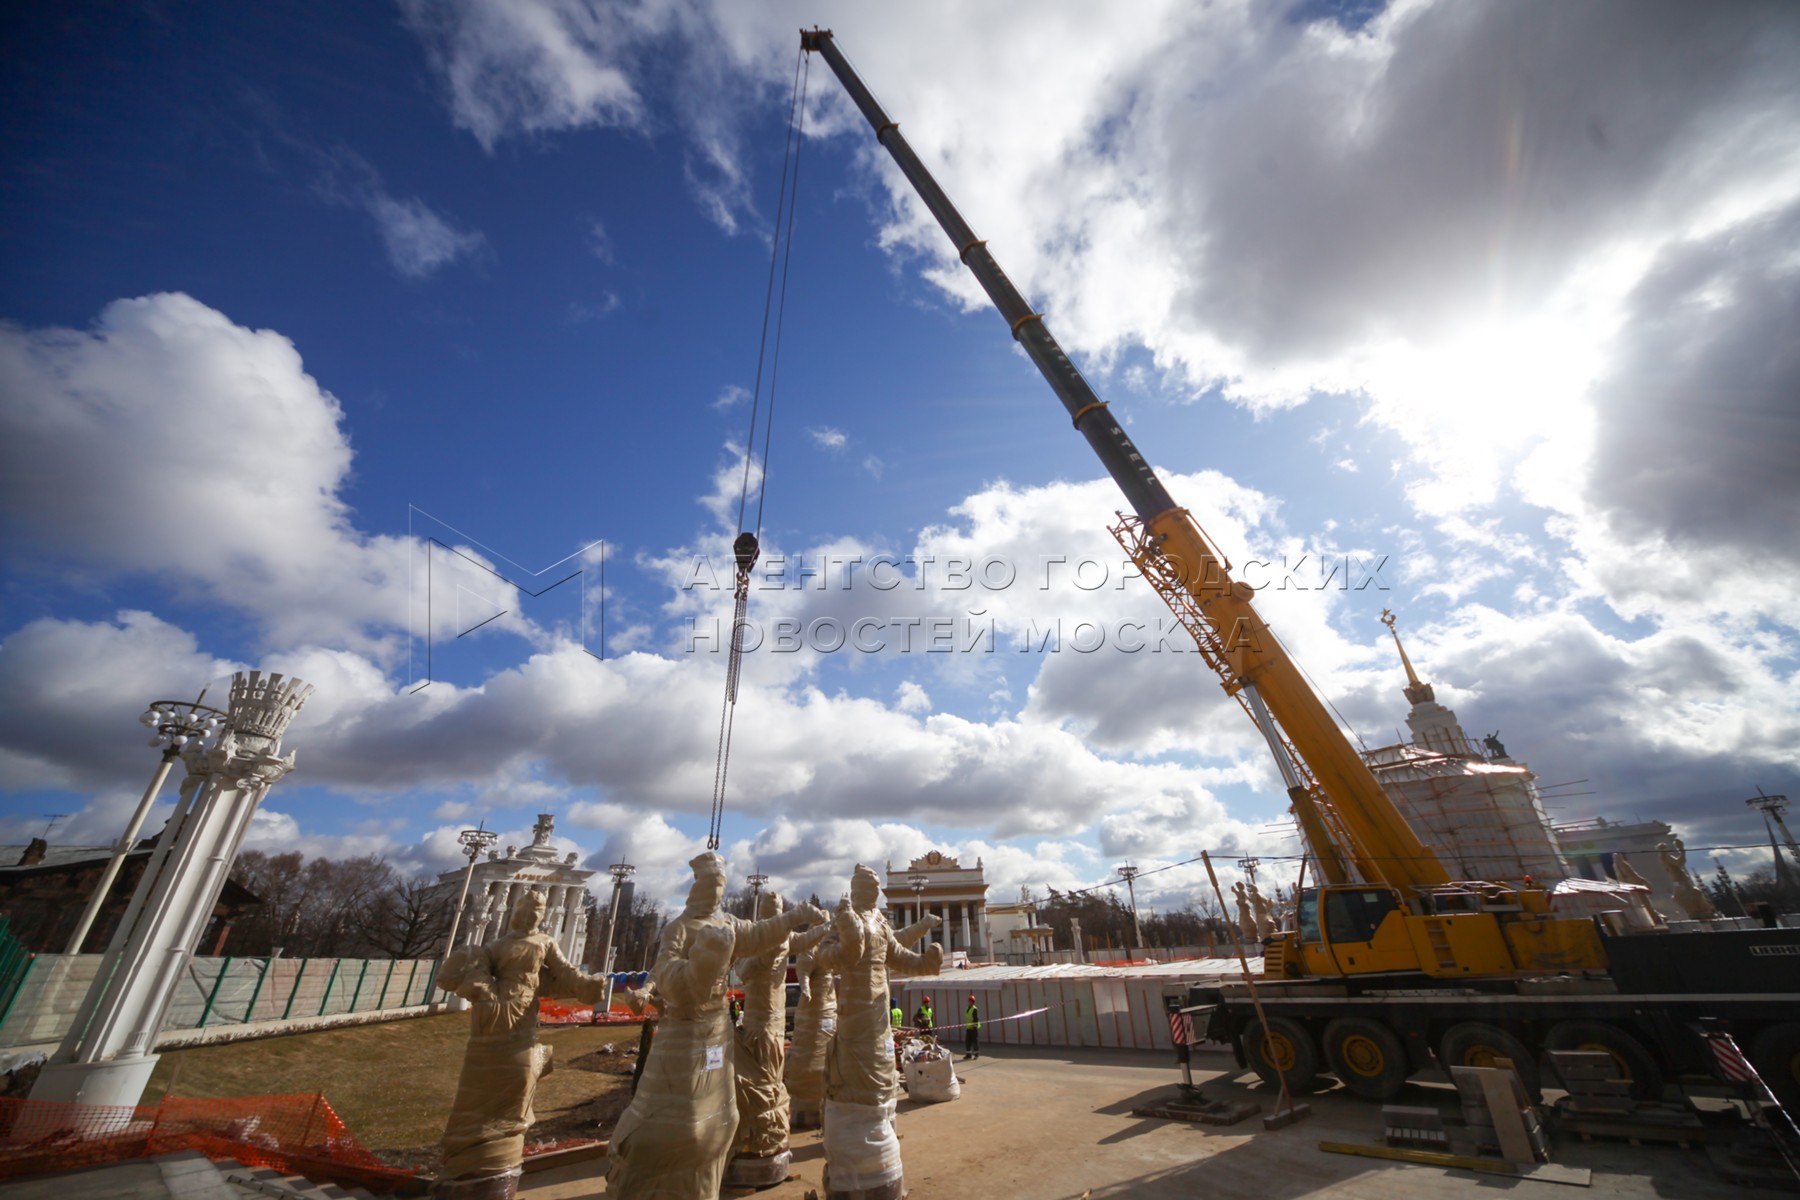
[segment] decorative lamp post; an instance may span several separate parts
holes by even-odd
[[[1236,861],[1236,865],[1247,877],[1251,886],[1256,884],[1256,873],[1261,864],[1258,857],[1245,857]]]
[[[615,951],[614,939],[622,889],[624,884],[635,873],[635,866],[621,862],[611,865],[608,869],[614,883],[612,902],[610,908],[605,947],[602,957],[602,973],[609,975],[612,969]]]
[[[158,1058],[152,1048],[200,936],[212,913],[254,814],[272,786],[294,769],[295,754],[282,754],[282,735],[314,689],[293,677],[250,670],[234,676],[226,716],[211,743],[196,741],[192,734],[171,733],[169,738],[186,737],[178,753],[187,771],[175,807],[62,1042],[33,1085],[30,1099],[62,1103],[127,1107],[137,1105]],[[166,724],[169,706],[152,709]]]
[[[930,877],[922,873],[914,873],[908,876],[908,882],[915,896],[915,920],[922,920],[923,916],[922,903],[922,893]],[[918,944],[921,951],[931,945],[930,931],[928,929]]]
[[[1143,942],[1135,898],[1134,881],[1136,876],[1140,873],[1138,868],[1130,863],[1116,867],[1117,872],[1127,883],[1133,923],[1133,933],[1136,945],[1141,948]]]
[[[752,891],[749,919],[754,920],[758,919],[758,902],[762,888],[768,882],[769,878],[766,874],[758,873],[752,873],[746,877]]]
[[[481,854],[498,840],[498,833],[485,830],[485,819],[474,829],[466,829],[460,832],[457,839],[468,859],[468,865],[460,894],[455,909],[445,947],[446,958],[455,948],[457,935],[463,915],[475,865]]]
[[[202,703],[207,690],[203,688],[196,702],[157,700],[139,718],[141,724],[156,731],[148,744],[163,751],[157,768],[96,886],[66,948],[67,954],[78,954],[92,927],[174,763],[190,742],[199,742],[216,733],[225,720],[225,711]]]

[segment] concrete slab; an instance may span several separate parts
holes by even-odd
[[[1091,1189],[1092,1200],[1188,1200],[1200,1194],[1215,1200],[1438,1200],[1445,1197],[1491,1197],[1498,1187],[1512,1200],[1579,1200],[1581,1195],[1632,1200],[1771,1200],[1785,1194],[1733,1186],[1713,1172],[1703,1152],[1666,1147],[1576,1142],[1555,1147],[1555,1162],[1593,1171],[1590,1189],[1324,1153],[1319,1141],[1379,1141],[1381,1131],[1380,1105],[1334,1090],[1307,1097],[1314,1115],[1279,1131],[1265,1132],[1258,1121],[1220,1128],[1131,1116],[1131,1110],[1167,1097],[1180,1077],[1167,1052],[1005,1047],[956,1065],[964,1084],[961,1099],[933,1106],[902,1101],[899,1120],[908,1194],[918,1200],[1075,1200]],[[604,1159],[526,1176],[520,1200],[571,1200],[604,1194]],[[1194,1076],[1213,1097],[1275,1108],[1276,1096],[1221,1055],[1199,1055]],[[726,1190],[724,1196],[798,1200],[822,1184],[823,1148],[816,1131],[793,1137],[793,1176],[777,1187],[758,1192]],[[1449,1087],[1413,1084],[1395,1102],[1455,1106],[1455,1091]]]
[[[0,1192],[8,1200],[243,1200],[251,1194],[227,1182],[211,1160],[195,1150],[17,1180],[0,1181]]]

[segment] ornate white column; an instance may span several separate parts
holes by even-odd
[[[546,900],[545,909],[545,917],[541,927],[560,947],[560,938],[563,926],[565,890],[563,885],[553,884],[545,887]]]
[[[507,884],[503,893],[504,900],[502,910],[499,915],[499,930],[507,930],[511,928],[512,914],[519,901],[521,892],[521,884],[515,880]]]
[[[31,1091],[31,1099],[114,1106],[136,1105],[159,1056],[150,1052],[176,985],[213,910],[255,810],[270,788],[294,767],[294,755],[279,757],[281,735],[313,689],[297,679],[252,672],[235,675],[225,724],[211,748],[196,738],[181,753],[187,771],[174,813],[160,837],[69,1032]]]
[[[573,928],[565,955],[573,963],[579,966],[583,964],[587,940],[588,916],[585,906],[581,906],[578,893],[577,908]]]
[[[959,902],[960,918],[961,948],[967,953],[972,953],[973,948],[970,939],[970,932],[971,928],[969,902]]]

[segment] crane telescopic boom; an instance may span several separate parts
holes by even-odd
[[[1270,745],[1325,884],[1384,883],[1409,894],[1450,881],[1440,861],[1416,836],[1252,604],[1253,588],[1230,577],[1228,565],[1187,510],[1177,505],[1151,467],[1048,330],[1041,313],[1033,310],[925,167],[826,29],[801,32],[803,51],[820,53],[875,131],[876,136],[939,223],[1020,344],[1068,411],[1072,421],[1124,494],[1134,513],[1115,533],[1195,635],[1205,656],[1220,674],[1225,690],[1240,700]]]

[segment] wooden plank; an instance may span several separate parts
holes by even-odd
[[[1584,1168],[1572,1168],[1554,1164],[1539,1164],[1519,1166],[1495,1160],[1428,1151],[1352,1143],[1320,1142],[1319,1149],[1327,1152],[1348,1154],[1430,1166],[1584,1187],[1591,1186],[1591,1171]]]
[[[1522,1110],[1516,1097],[1516,1077],[1512,1071],[1495,1068],[1478,1068],[1488,1107],[1504,1158],[1510,1163],[1535,1163],[1537,1159],[1521,1116]]]
[[[1376,1158],[1455,1169],[1477,1171],[1485,1173],[1516,1176],[1520,1173],[1512,1164],[1495,1160],[1437,1152],[1359,1143],[1342,1143],[1323,1141],[1317,1145],[1322,1151]]]

